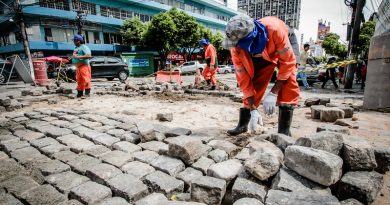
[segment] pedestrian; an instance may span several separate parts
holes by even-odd
[[[212,85],[211,90],[215,90],[217,85],[216,70],[216,69],[218,65],[217,53],[215,48],[209,41],[205,39],[201,39],[199,43],[205,49],[205,53],[206,65],[204,69],[202,74],[208,85]]]
[[[91,55],[91,51],[88,46],[85,45],[83,37],[80,35],[75,35],[73,38],[74,43],[76,47],[75,48],[73,52],[73,56],[71,57],[72,61],[76,68],[77,93],[77,98],[83,97],[84,91],[85,89],[85,96],[88,97],[90,96],[91,86],[91,68],[89,64],[89,60],[92,56]]]
[[[335,67],[327,68],[326,70],[326,74],[325,79],[322,85],[322,89],[324,89],[326,84],[328,80],[330,80],[332,81],[335,88],[338,89],[338,85],[335,78],[336,78],[336,65]],[[327,63],[327,65],[330,65],[336,62],[336,58],[335,57],[331,57],[331,59],[330,57]]]
[[[362,79],[361,84],[361,90],[364,90],[365,86],[366,77],[367,73],[367,69],[368,65],[367,63],[369,62],[365,61],[364,62],[364,66],[362,67],[361,74],[361,78],[362,76],[361,81]]]
[[[277,65],[279,70],[276,82],[263,101],[263,107],[266,115],[274,115],[277,104],[279,107],[278,132],[280,133],[291,136],[290,130],[293,114],[294,107],[298,105],[299,95],[299,86],[296,80],[297,63],[288,35],[289,30],[286,24],[281,20],[276,17],[265,17],[259,20],[255,20],[244,14],[239,14],[230,19],[227,25],[226,34],[226,38],[224,39],[223,46],[231,50],[231,54],[236,71],[236,78],[240,88],[243,93],[243,108],[240,109],[239,121],[236,128],[227,131],[228,134],[234,136],[246,132],[249,124],[250,131],[255,131],[258,125],[262,123],[262,119],[260,114],[257,110],[269,84],[275,68]]]
[[[305,89],[310,89],[310,87],[307,81],[307,77],[306,72],[305,72],[308,59],[309,55],[309,51],[310,45],[308,44],[304,44],[304,49],[300,55],[300,63],[298,68],[297,79],[301,79],[302,82]]]

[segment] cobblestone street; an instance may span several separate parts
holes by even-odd
[[[294,167],[291,163],[298,163],[294,157],[297,152],[308,152],[303,150],[294,150],[291,145],[302,143],[294,140],[302,137],[315,134],[321,126],[333,126],[310,118],[310,108],[303,106],[303,101],[309,97],[332,97],[332,103],[357,105],[362,102],[360,94],[353,94],[325,92],[316,95],[316,90],[302,93],[302,107],[296,109],[293,125],[293,138],[286,139],[281,136],[273,139],[272,134],[276,132],[277,116],[264,117],[265,126],[254,135],[246,134],[237,138],[228,137],[225,132],[237,123],[237,110],[241,104],[226,97],[212,97],[208,95],[183,94],[165,97],[149,95],[130,97],[111,95],[95,95],[83,100],[56,97],[58,104],[49,104],[45,101],[33,103],[29,106],[10,112],[2,113],[0,119],[0,204],[104,204],[109,205],[124,204],[149,205],[242,204],[280,204],[280,200],[286,199],[300,201],[304,197],[311,201],[321,201],[317,204],[339,204],[339,200],[331,194],[328,186],[339,179],[335,174],[339,168],[332,161],[340,160],[342,142],[335,149],[335,155],[321,153],[325,164],[319,165],[314,161],[306,166],[326,166],[323,171],[332,175],[319,179],[303,172],[298,172],[317,183],[299,177],[285,166]],[[366,111],[356,111],[354,115],[358,121],[345,120],[354,125],[349,127],[336,127],[336,132],[344,132],[369,142],[368,146],[383,145],[389,147],[390,116],[388,114]],[[372,184],[362,186],[372,186],[373,193],[380,193],[373,204],[377,205],[386,204],[390,191],[389,172],[380,180],[377,175],[371,175]],[[261,157],[261,153],[269,153],[271,157],[269,167],[262,171],[256,165]],[[233,88],[232,93],[238,93],[234,86],[233,75],[221,76],[221,81]],[[101,87],[112,86],[113,83],[95,82],[97,93]],[[287,192],[291,187],[308,192],[303,195]],[[184,80],[189,83],[194,76],[185,76]],[[10,89],[9,93],[20,92],[20,89]],[[283,161],[285,165],[278,171]],[[379,184],[384,183],[383,189]],[[369,201],[374,199],[363,199]]]

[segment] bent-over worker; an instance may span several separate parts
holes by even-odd
[[[298,105],[299,93],[300,93],[298,84],[296,80],[297,64],[292,47],[290,43],[288,34],[289,30],[285,23],[276,17],[267,17],[257,20],[255,20],[244,14],[239,14],[228,21],[226,32],[226,37],[223,43],[224,48],[230,48],[233,62],[236,69],[236,77],[240,88],[243,93],[243,108],[240,109],[239,121],[236,128],[227,131],[230,135],[234,136],[242,133],[248,131],[248,124],[251,131],[255,130],[258,124],[262,123],[261,116],[257,109],[258,108],[274,72],[276,66],[279,70],[277,80],[275,84],[263,100],[263,106],[265,114],[272,115],[276,109],[276,105],[279,105],[278,133],[286,134],[291,136],[290,127],[292,120],[294,106]]]

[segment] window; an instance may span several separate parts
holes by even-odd
[[[72,0],[73,9],[78,10],[80,9],[81,10],[88,14],[91,14],[96,15],[96,4],[90,3],[85,2],[76,0]]]
[[[96,57],[92,59],[91,62],[91,63],[96,64],[104,64],[105,62],[105,58],[103,57]]]
[[[40,6],[43,7],[56,9],[61,10],[65,10],[69,11],[70,10],[69,1],[67,0],[59,0],[55,1],[51,0],[40,0],[39,3]]]
[[[99,32],[93,32],[94,39],[94,43],[97,44],[101,44],[101,42]]]
[[[119,62],[118,59],[114,58],[108,58],[107,61],[109,64],[114,64]]]
[[[104,43],[105,44],[111,44],[110,41],[110,34],[108,33],[103,33]]]
[[[45,37],[45,41],[47,41],[52,42],[53,40],[53,38],[51,28],[44,28]]]

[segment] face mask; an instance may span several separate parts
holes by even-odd
[[[253,31],[246,36],[238,41],[238,46],[243,49],[247,51],[251,54],[257,54],[262,53],[266,46],[268,38],[267,37],[267,32],[265,26],[258,21],[254,19],[254,26],[255,24]]]

